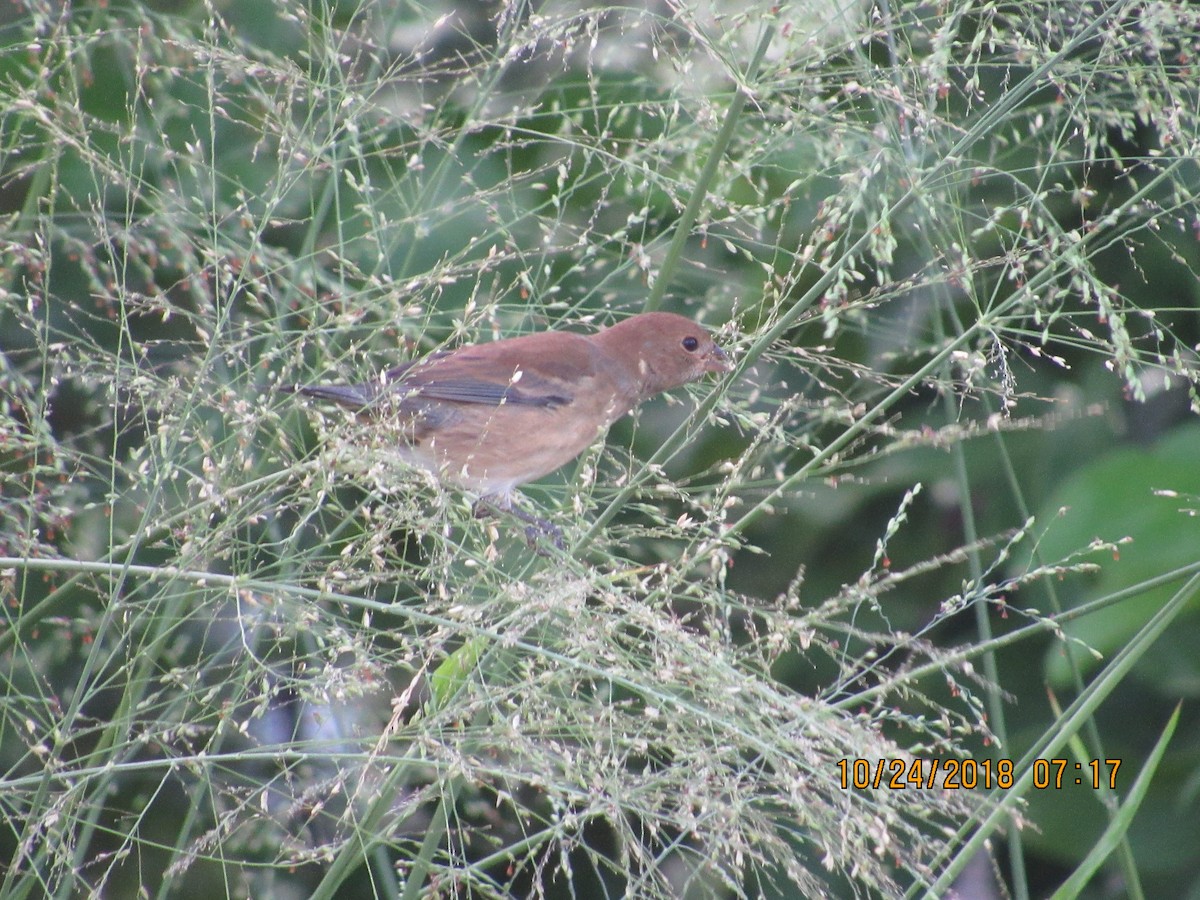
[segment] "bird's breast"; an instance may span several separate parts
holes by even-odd
[[[578,391],[570,402],[541,406],[502,403],[498,405],[431,403],[417,418],[417,427],[410,429],[409,451],[414,460],[448,480],[485,493],[506,493],[516,486],[549,474],[574,459],[603,433],[614,420],[627,412],[629,407],[607,392]]]

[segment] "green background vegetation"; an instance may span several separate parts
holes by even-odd
[[[29,1],[0,11],[0,851],[2,896],[663,896],[938,896],[974,862],[1015,896],[1200,896],[1200,718],[1200,620],[1200,364],[1200,12],[1182,2],[860,3],[411,3],[49,4]],[[361,378],[434,349],[558,327],[586,331],[650,307],[700,318],[737,360],[737,371],[651,402],[575,463],[525,492],[565,532],[566,549],[533,553],[512,521],[473,518],[469,499],[399,465],[386,430],[364,434],[276,389],[290,383]],[[992,790],[842,788],[838,760],[1015,760],[1015,784]],[[1073,785],[1075,763],[1116,758],[1116,791]],[[1031,786],[1035,758],[1068,759],[1068,785]]]

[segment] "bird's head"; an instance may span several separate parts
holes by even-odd
[[[639,383],[642,400],[692,382],[711,372],[721,373],[730,371],[732,366],[728,356],[715,342],[706,329],[684,316],[663,312],[652,312],[633,316],[597,334],[594,339],[609,354],[629,369],[629,374]]]

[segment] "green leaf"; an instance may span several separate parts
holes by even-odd
[[[1118,549],[1089,557],[1099,565],[1098,572],[1066,577],[1059,591],[1065,606],[1128,588],[1196,561],[1200,542],[1200,521],[1188,511],[1200,506],[1200,427],[1179,428],[1155,446],[1124,449],[1105,455],[1067,479],[1044,506],[1040,518],[1047,523],[1062,515],[1038,544],[1043,561],[1059,560],[1097,540],[1120,543]],[[1171,595],[1177,586],[1168,583],[1068,625],[1065,632],[1107,656],[1125,643]],[[1200,685],[1200,675],[1194,655],[1171,653],[1172,658],[1186,660],[1184,670],[1170,674],[1171,685],[1162,680],[1162,657],[1152,657],[1140,664],[1142,676],[1167,693],[1175,696],[1179,681]],[[1069,685],[1069,668],[1061,645],[1054,646],[1046,663],[1049,680],[1056,686]],[[1195,605],[1172,635],[1195,647]],[[1080,665],[1085,671],[1098,663],[1091,654],[1076,653]]]

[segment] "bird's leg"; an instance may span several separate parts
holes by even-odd
[[[536,551],[544,554],[539,542],[542,537],[549,537],[557,549],[564,549],[564,542],[561,530],[551,522],[524,510],[509,498],[488,495],[480,498],[474,505],[473,512],[478,519],[499,512],[506,512],[526,524],[525,531],[527,543]]]

